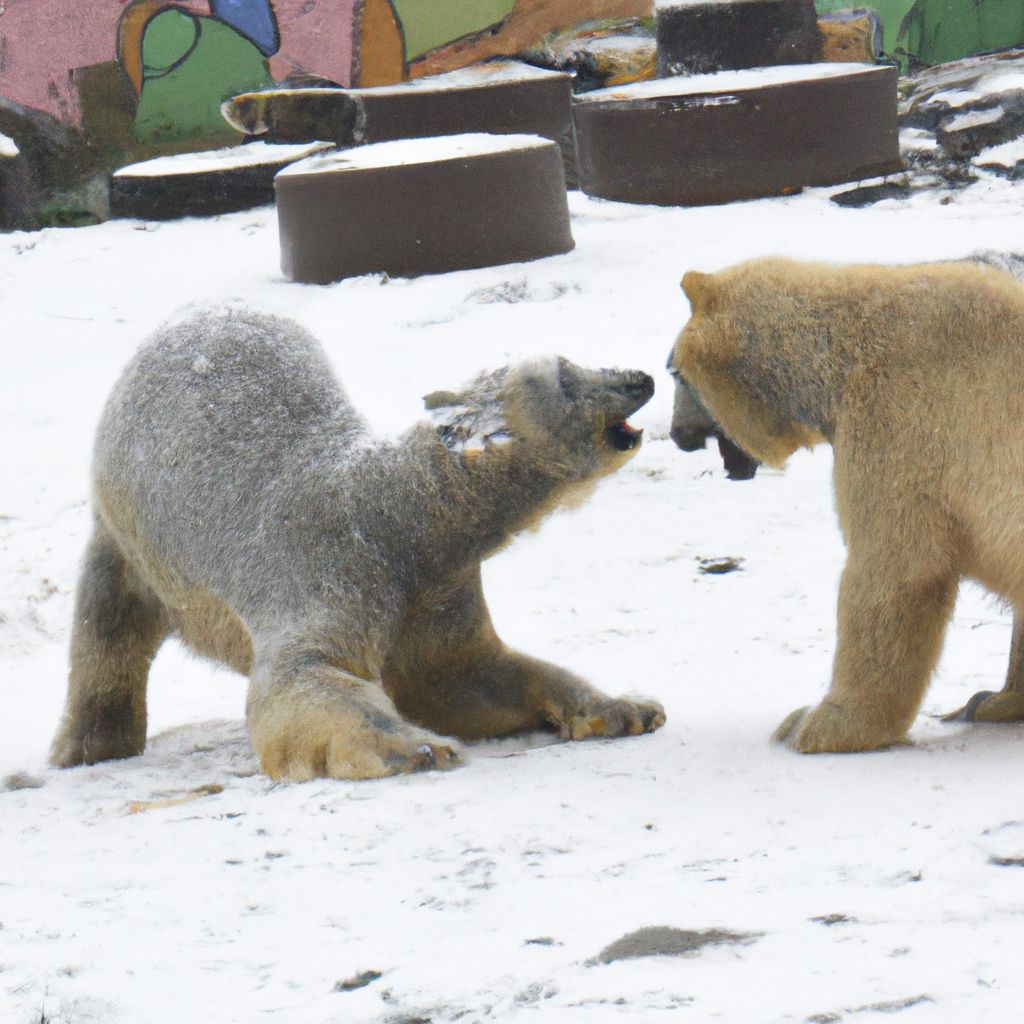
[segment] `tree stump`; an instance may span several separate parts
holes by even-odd
[[[843,63],[775,67],[657,80],[577,96],[574,106],[580,186],[586,194],[608,199],[665,205],[702,205],[796,192],[803,186],[832,184],[881,175],[901,169],[897,120],[897,70],[893,67]]]
[[[111,177],[109,193],[111,216],[161,220],[174,219],[185,216],[209,216],[269,204],[274,201],[274,175],[288,164],[330,147],[330,142],[305,143],[300,145],[270,145],[261,141],[224,149],[166,156],[120,168]]]
[[[282,270],[288,279],[310,283],[326,283],[374,272],[410,276],[524,261],[570,251],[573,247],[560,151],[554,142],[531,135],[460,135],[386,142],[310,158],[280,171],[275,180],[280,233]]]
[[[815,62],[821,60],[821,39],[813,0],[679,0],[657,8],[656,31],[659,77],[779,65]]]
[[[473,133],[506,134],[534,134],[556,141],[562,148],[567,177],[571,179],[574,156],[571,104],[572,80],[569,74],[531,67],[517,62],[506,61],[472,66],[457,71],[387,86],[352,89],[277,89],[239,95],[221,105],[225,118],[238,130],[278,143],[328,138],[346,146],[402,139]]]

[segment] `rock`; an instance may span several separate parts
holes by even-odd
[[[631,932],[607,946],[591,961],[590,965],[609,964],[619,960],[653,956],[684,956],[697,953],[708,946],[719,945],[747,945],[761,937],[759,933],[734,932],[721,929],[692,930],[661,926],[650,926]]]
[[[38,195],[29,174],[26,160],[12,139],[0,133],[0,231],[17,230],[29,230],[39,225],[39,206]]]
[[[659,77],[776,65],[816,62],[821,59],[821,39],[813,0],[682,0],[674,4],[659,6],[656,13],[656,31]]]
[[[885,199],[905,199],[912,193],[913,189],[908,176],[902,176],[898,179],[870,185],[860,186],[831,195],[831,201],[837,205],[850,208],[862,208]]]
[[[105,186],[97,192],[96,181],[104,176],[98,156],[89,147],[81,134],[51,115],[0,97],[0,134],[9,140],[8,148],[16,148],[18,155],[0,158],[3,167],[0,171],[0,227],[35,228],[47,223],[94,221],[102,216],[105,200]]]
[[[832,200],[842,205],[862,205],[882,199],[905,198],[924,192],[953,193],[989,174],[1014,180],[1024,178],[1024,49],[1017,49],[975,56],[924,69],[900,80],[899,114],[900,146],[908,174],[895,181],[869,182],[862,187],[832,195]]]

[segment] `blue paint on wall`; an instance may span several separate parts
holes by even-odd
[[[270,0],[211,0],[211,15],[229,25],[250,40],[264,56],[269,56],[276,52],[281,44],[276,20]]]

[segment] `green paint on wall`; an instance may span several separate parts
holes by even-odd
[[[438,0],[393,0],[393,5],[401,23],[405,39],[405,60],[410,61],[435,48],[471,33],[481,31],[503,20],[515,6],[515,0],[449,0],[443,3]]]
[[[984,51],[1008,48],[1024,43],[1024,3],[1020,0],[873,0],[869,4],[881,17],[884,28],[883,47],[886,53],[900,60],[901,65],[906,66],[908,55],[930,66]],[[816,0],[817,11],[824,13],[859,6],[849,0]]]
[[[268,86],[272,81],[267,62],[253,44],[232,28],[215,19],[190,15],[174,9],[160,13],[148,23],[143,40],[144,83],[135,118],[135,136],[146,142],[173,142],[189,138],[233,135],[220,113],[220,102],[238,93]]]
[[[905,48],[929,64],[941,63],[974,53],[1014,46],[1024,40],[1024,4],[1016,0],[917,0],[905,21]]]

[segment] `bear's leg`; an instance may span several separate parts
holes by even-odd
[[[848,563],[840,586],[837,647],[831,688],[821,703],[813,709],[800,709],[786,718],[773,737],[804,753],[866,751],[901,742],[913,720],[939,656],[943,633],[954,606],[957,582],[954,577],[925,580],[893,580],[881,566],[860,566],[853,570]]]
[[[431,609],[420,608],[403,626],[401,649],[385,667],[385,684],[403,715],[440,732],[468,740],[498,737],[553,727],[566,739],[634,735],[653,731],[666,721],[662,707],[654,701],[610,698],[567,670],[506,648],[493,630],[477,572],[459,588],[446,592],[444,601]]]
[[[107,531],[98,522],[87,549],[77,592],[72,631],[69,684],[63,720],[52,746],[50,760],[55,766],[66,767],[141,754],[146,744],[146,689],[150,664],[169,629],[163,607],[153,593],[140,581]]]
[[[464,738],[487,738],[544,728],[555,728],[563,739],[577,740],[593,737],[617,737],[652,732],[666,722],[662,705],[652,700],[610,697],[572,673],[550,663],[502,647],[496,654],[478,664],[460,685],[461,701],[450,704],[447,731]]]
[[[947,721],[970,721],[1000,723],[1024,721],[1024,618],[1015,610],[1012,629],[1009,662],[1004,686],[1000,692],[981,691],[973,695],[963,708],[944,716]]]
[[[264,772],[272,778],[302,781],[317,777],[367,779],[429,769],[455,767],[461,760],[453,742],[405,722],[381,686],[338,667],[318,652],[292,648],[287,655],[270,659],[271,668],[261,668],[259,656],[250,686],[247,704],[247,720],[252,744]]]

